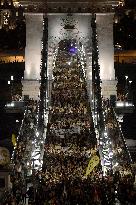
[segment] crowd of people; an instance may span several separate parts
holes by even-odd
[[[121,94],[123,93],[118,93],[117,100],[118,101],[127,101],[127,95]]]
[[[129,164],[131,164],[131,157],[127,148],[127,146],[122,132],[121,131],[114,109],[110,103],[110,100],[108,99],[103,99],[103,104],[105,115],[105,124],[107,132],[111,142],[111,145],[113,153],[112,161],[114,166],[115,162],[117,163],[121,173],[124,169],[123,167],[126,167],[125,170],[127,170],[127,172],[131,172],[131,168],[130,168]]]
[[[44,198],[47,204],[84,204],[83,200],[88,200],[86,194],[87,185],[89,190],[93,189],[93,185],[85,178],[86,169],[88,165],[90,158],[93,155],[94,149],[97,153],[97,140],[95,134],[92,117],[90,104],[89,103],[87,91],[87,83],[84,77],[83,72],[84,72],[78,61],[79,61],[78,56],[70,53],[66,50],[58,51],[55,68],[53,70],[53,80],[51,96],[51,108],[49,112],[50,118],[48,123],[46,140],[45,144],[45,148],[43,168],[43,173],[42,175],[44,187],[46,187]],[[98,164],[97,172],[100,172],[100,167]],[[90,199],[91,202],[96,199]],[[93,191],[91,194],[93,195]]]
[[[24,195],[26,195],[27,190],[27,186],[26,177],[30,175],[29,173],[32,168],[32,164],[33,162],[31,160],[32,148],[33,150],[32,141],[34,140],[35,136],[36,115],[37,111],[37,101],[35,101],[32,99],[30,99],[27,103],[25,114],[22,123],[18,137],[17,139],[16,137],[16,144],[14,148],[13,155],[12,157],[14,165],[11,175],[12,188],[12,192],[11,197],[9,197],[8,196],[7,201],[14,202],[15,204],[19,204],[19,202],[24,200],[23,194]]]
[[[12,101],[18,101],[16,102],[22,101],[22,96],[21,96],[18,94],[12,96]]]
[[[103,177],[100,164],[94,169],[86,179],[85,173],[89,160],[95,151],[99,155],[97,152],[97,144],[92,117],[90,104],[88,99],[86,79],[84,77],[82,68],[78,63],[78,59],[77,55],[68,54],[67,49],[58,53],[55,67],[53,71],[54,80],[52,87],[52,106],[50,110],[50,119],[48,124],[48,128],[45,146],[44,160],[42,178],[43,179],[42,184],[43,195],[36,198],[42,202],[42,199],[45,204],[66,204],[71,205],[82,204],[116,204],[119,200],[121,204],[135,204],[134,200],[136,195],[134,188],[134,176],[131,170],[130,163],[128,157],[128,153],[126,153],[126,148],[123,143],[115,116],[113,115],[113,111],[110,107],[110,100],[107,101],[107,107],[105,107],[106,117],[106,125],[112,144],[112,148],[114,156],[114,161],[119,163],[118,169],[114,169],[114,173],[107,173],[107,177]]]
[[[134,175],[131,171],[123,142],[118,129],[118,125],[112,109],[109,100],[103,101],[105,112],[105,121],[108,134],[112,143],[113,157],[115,161],[119,163],[118,169],[114,169],[114,173],[110,170],[105,177],[103,174],[100,161],[95,168],[93,168],[89,175],[86,175],[87,168],[91,158],[96,155],[100,158],[99,153],[99,149],[95,132],[91,110],[91,106],[89,102],[87,90],[87,84],[82,66],[79,63],[80,59],[76,53],[70,53],[69,48],[70,42],[68,41],[60,45],[61,49],[59,49],[54,69],[53,70],[53,78],[51,94],[51,104],[49,108],[49,113],[46,136],[44,147],[43,165],[42,170],[32,172],[30,178],[31,187],[28,189],[27,184],[28,172],[32,167],[31,155],[33,147],[32,141],[35,141],[35,131],[37,107],[37,102],[30,100],[27,106],[28,107],[21,131],[19,137],[17,146],[14,153],[15,165],[13,175],[10,177],[13,185],[12,190],[12,194],[4,204],[18,204],[21,202],[25,202],[27,196],[29,199],[29,204],[42,205],[114,205],[118,204],[125,205],[135,205],[136,192],[134,188]]]

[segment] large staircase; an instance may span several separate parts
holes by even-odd
[[[72,54],[69,49],[72,41],[66,40],[59,43],[61,44],[58,46],[62,48],[58,50],[58,52],[54,70],[53,71],[53,79],[51,97],[51,107],[49,111],[50,115],[48,124],[47,133],[45,144],[45,150],[43,162],[43,171],[44,175],[43,179],[46,186],[46,194],[45,201],[53,200],[51,196],[53,194],[56,201],[61,204],[84,204],[89,200],[86,196],[87,192],[89,191],[88,186],[92,189],[93,184],[91,182],[91,178],[87,179],[85,176],[87,167],[90,159],[94,152],[98,153],[97,146],[97,141],[95,133],[90,105],[87,92],[87,83],[84,75],[84,71],[79,63],[78,55],[78,51]],[[101,166],[97,166],[92,177],[95,177],[95,173],[101,171]],[[92,197],[91,201],[95,200],[92,193],[91,192]],[[74,41],[73,44],[74,47]]]
[[[43,36],[43,45],[41,65],[40,100],[37,104],[28,107],[20,132],[17,142],[17,146],[14,151],[13,160],[14,167],[13,182],[13,189],[16,183],[15,182],[20,180],[24,188],[29,189],[27,192],[30,203],[38,204],[71,205],[111,204],[111,199],[115,205],[115,192],[111,197],[110,183],[105,180],[105,175],[113,178],[113,172],[119,171],[121,167],[130,165],[131,159],[128,152],[120,129],[114,111],[109,102],[104,104],[101,94],[101,80],[99,74],[97,39],[95,17],[92,22],[93,34],[93,59],[92,84],[93,90],[92,95],[93,103],[91,104],[90,97],[90,93],[88,93],[85,66],[82,66],[77,47],[76,40],[62,40],[58,45],[58,49],[55,62],[52,68],[52,80],[48,79],[47,70],[47,53],[48,31],[47,33],[48,23],[47,18],[45,18]],[[92,160],[95,155],[99,160],[96,165]],[[17,189],[23,189],[18,187]],[[20,174],[20,169],[22,169]]]

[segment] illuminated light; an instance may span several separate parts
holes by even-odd
[[[8,81],[8,85],[12,84],[10,83],[12,82]]]
[[[37,130],[36,134],[37,138],[39,136],[39,132]]]
[[[9,103],[5,106],[10,107],[14,107],[15,106],[14,102],[10,102],[12,103]]]
[[[124,107],[124,102],[116,102],[116,106],[119,107]]]
[[[69,65],[72,63],[70,61],[66,63]]]
[[[11,78],[12,82],[14,79],[14,77],[12,75]]]
[[[116,107],[133,107],[134,106],[132,102],[128,102],[118,101],[116,103]]]
[[[103,134],[107,136],[107,132],[103,132],[105,133]]]
[[[75,54],[77,53],[77,47],[70,47],[69,50],[70,53]]]
[[[132,106],[134,106],[133,103],[125,102],[125,106],[127,107]]]

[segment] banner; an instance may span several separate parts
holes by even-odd
[[[5,165],[9,163],[10,161],[10,154],[8,149],[4,147],[0,147],[0,165]]]
[[[88,166],[86,170],[86,172],[85,176],[87,176],[93,171],[94,167],[95,167],[99,164],[99,160],[100,160],[98,156],[97,155],[93,155],[90,160]]]
[[[14,147],[16,147],[16,138],[15,134],[12,134],[12,142]]]

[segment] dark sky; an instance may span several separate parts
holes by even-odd
[[[136,0],[125,0],[126,6],[128,6],[132,8],[136,7]]]

